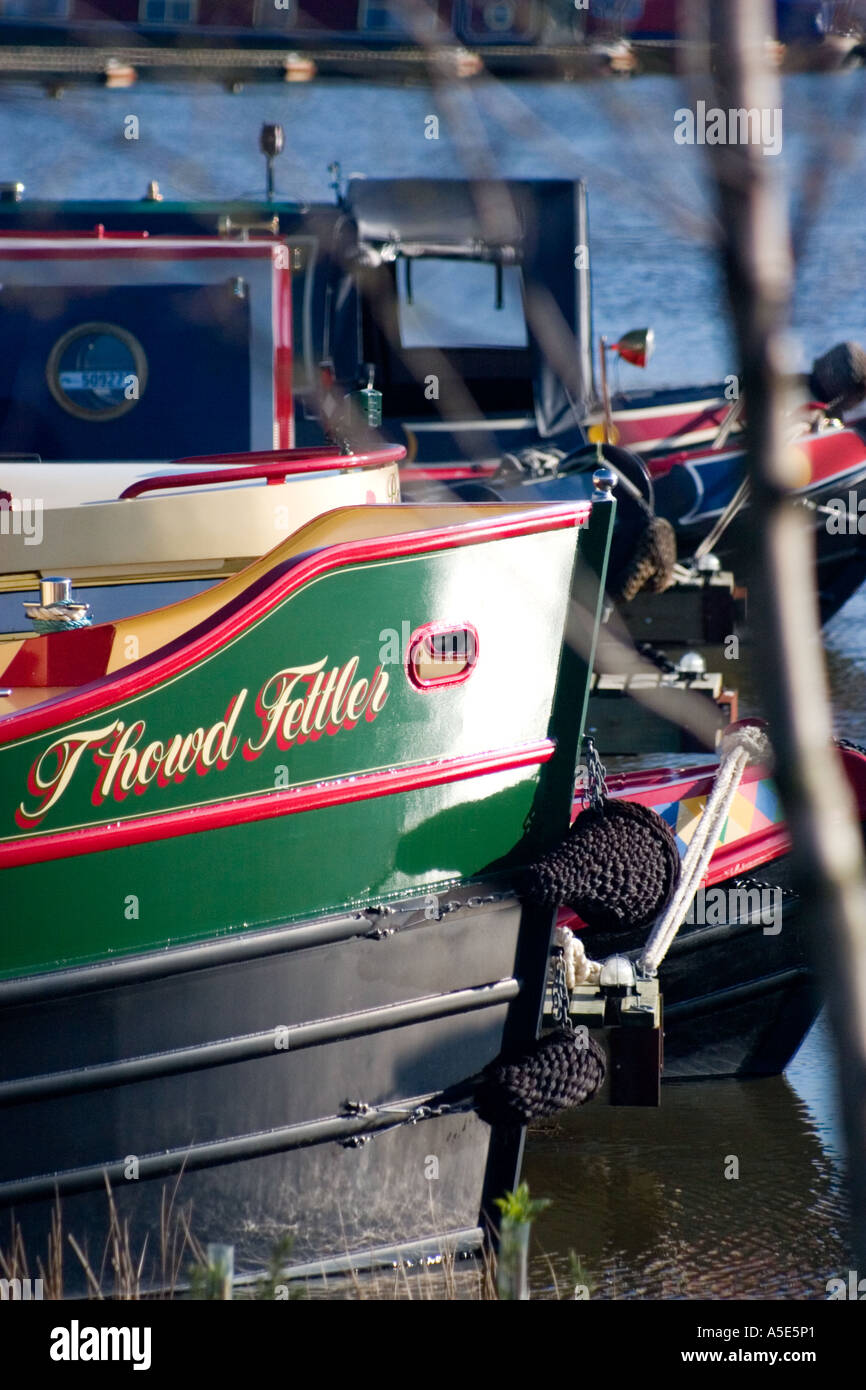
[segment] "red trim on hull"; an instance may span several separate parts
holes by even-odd
[[[128,820],[123,822],[33,837],[0,844],[0,869],[99,852],[191,834],[390,795],[546,763],[556,750],[554,741],[546,739],[522,747],[424,763],[409,768],[354,775],[320,785],[271,792],[225,802]]]
[[[590,517],[590,502],[557,507],[542,506],[505,520],[478,521],[429,531],[387,536],[324,547],[294,564],[288,572],[277,573],[267,589],[223,619],[218,611],[205,623],[197,638],[159,651],[121,672],[102,677],[74,694],[65,694],[15,714],[0,717],[0,745],[67,723],[138,694],[183,672],[255,623],[312,579],[354,564],[456,548],[584,525]],[[53,638],[71,635],[60,633],[31,639],[25,643],[15,660]]]
[[[783,824],[767,828],[728,844],[717,846],[701,884],[705,888],[725,880],[746,874],[788,853],[791,847],[787,827]]]
[[[822,435],[806,435],[791,441],[791,447],[801,451],[808,459],[810,471],[809,481],[793,491],[798,493],[806,491],[820,483],[826,483],[838,475],[839,480],[860,468],[866,469],[866,446],[858,433],[851,429],[831,431]],[[682,450],[648,461],[648,468],[653,478],[667,476],[675,466],[744,456],[744,449],[738,448],[716,451],[710,448]]]
[[[292,312],[292,274],[288,264],[280,264],[276,270],[277,283],[272,312],[274,352],[273,373],[275,442],[280,449],[289,449],[294,443],[293,374]]]
[[[199,471],[188,471],[164,475],[154,474],[130,484],[119,496],[119,500],[130,500],[149,492],[257,479],[280,481],[283,477],[328,472],[373,469],[399,461],[406,455],[404,446],[393,446],[357,455],[342,455],[337,448],[329,448],[323,455],[317,451],[289,450],[247,455],[247,464],[240,466],[225,466]],[[236,456],[225,455],[228,464]]]
[[[673,447],[680,435],[706,434],[710,440],[720,426],[730,404],[723,400],[697,412],[692,404],[672,408],[667,414],[644,415],[637,409],[633,410],[613,411],[612,420],[618,435],[617,443],[621,447],[634,449],[638,445],[657,448],[669,443]]]
[[[271,261],[284,255],[285,245],[280,241],[233,242],[228,241],[207,246],[191,247],[181,241],[168,246],[162,239],[158,242],[143,239],[132,246],[126,247],[121,244],[107,244],[107,239],[99,236],[88,245],[63,247],[55,242],[50,247],[25,249],[9,246],[0,241],[0,254],[5,259],[24,260],[78,260],[109,260],[164,261],[211,259],[244,259],[250,257]],[[116,238],[126,237],[128,233],[115,233]]]

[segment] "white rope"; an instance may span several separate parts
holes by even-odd
[[[569,927],[556,926],[554,933],[554,947],[563,949],[567,988],[571,991],[578,985],[586,983],[597,984],[602,963],[588,959],[583,942]]]
[[[663,914],[656,922],[638,961],[638,966],[646,975],[654,976],[682,925],[716,848],[747,765],[751,762],[768,762],[771,752],[769,742],[763,731],[755,725],[729,730],[721,740],[722,755],[712,790],[683,860],[680,880],[673,898]]]

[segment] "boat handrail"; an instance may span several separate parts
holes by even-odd
[[[130,500],[149,492],[264,478],[269,483],[277,484],[290,475],[374,468],[401,461],[407,455],[403,445],[393,445],[355,454],[343,454],[333,447],[253,453],[246,455],[204,456],[200,462],[205,463],[224,457],[229,466],[195,469],[169,474],[150,476],[132,483],[119,494],[120,500]],[[239,466],[230,466],[230,459],[245,457],[247,461]],[[191,458],[178,463],[192,463]]]

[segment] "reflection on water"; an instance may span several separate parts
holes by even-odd
[[[855,741],[866,742],[866,590],[860,589],[825,628],[825,645],[838,733]]]
[[[554,1296],[554,1279],[562,1298],[574,1287],[568,1252],[578,1255],[592,1298],[824,1299],[827,1279],[850,1269],[837,1137],[832,1110],[829,1038],[823,1018],[817,1023],[785,1078],[676,1084],[665,1087],[658,1111],[592,1106],[532,1129],[523,1170],[534,1196],[553,1196],[554,1204],[537,1222],[533,1275],[534,1297]]]

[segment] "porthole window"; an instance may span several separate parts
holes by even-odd
[[[77,418],[97,422],[113,420],[131,410],[144,393],[147,377],[147,361],[143,348],[133,334],[113,323],[91,322],[80,325],[64,334],[52,348],[46,366],[47,381],[53,397],[64,410]]]

